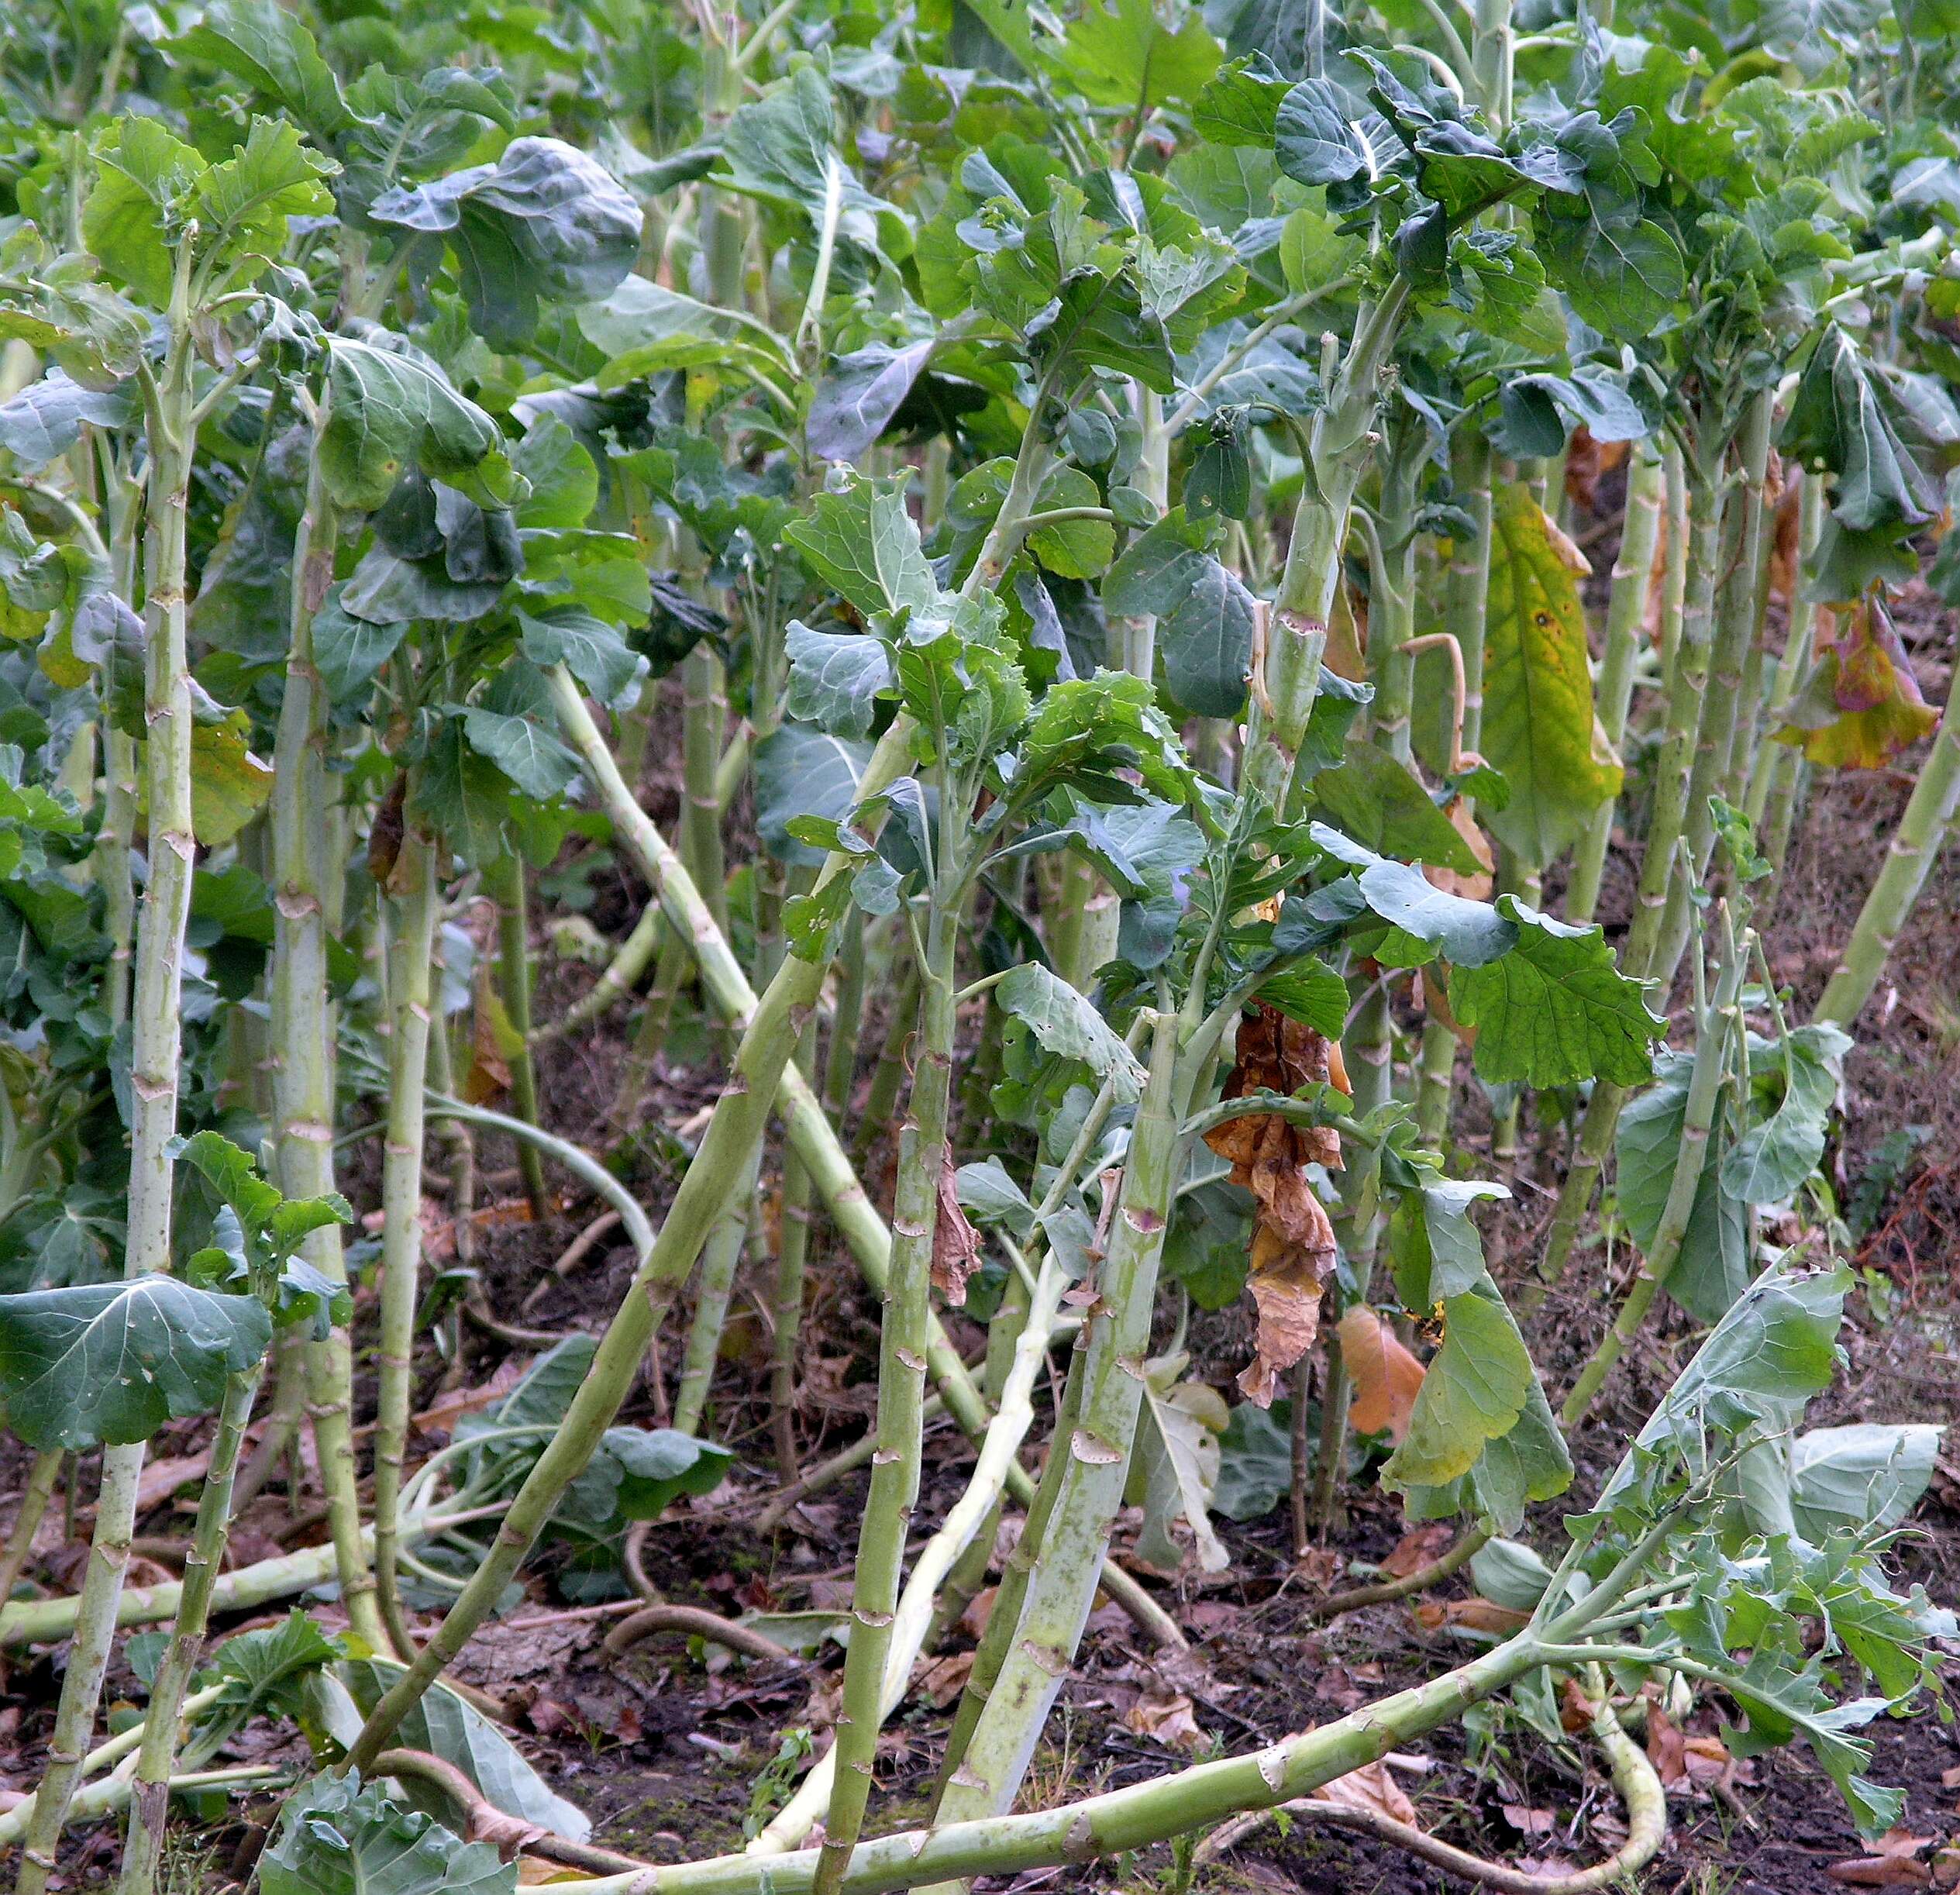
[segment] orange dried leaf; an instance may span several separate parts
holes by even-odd
[[[1386,1321],[1366,1305],[1355,1305],[1344,1314],[1337,1328],[1343,1363],[1355,1392],[1349,1418],[1355,1432],[1362,1434],[1386,1432],[1398,1445],[1404,1436],[1426,1372],[1422,1363],[1404,1345]]]
[[[1324,1783],[1311,1793],[1310,1800],[1381,1815],[1410,1827],[1421,1827],[1418,1814],[1411,1800],[1394,1781],[1383,1762],[1376,1762]]]
[[[950,1305],[957,1308],[965,1304],[968,1280],[980,1263],[980,1240],[958,1199],[956,1172],[949,1152],[942,1151],[937,1190],[937,1215],[934,1229],[931,1280]]]

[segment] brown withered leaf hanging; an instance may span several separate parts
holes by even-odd
[[[1252,1191],[1258,1204],[1248,1286],[1258,1312],[1255,1357],[1238,1378],[1242,1391],[1257,1406],[1270,1406],[1283,1372],[1299,1361],[1315,1342],[1324,1283],[1337,1261],[1331,1221],[1310,1185],[1306,1167],[1314,1162],[1333,1170],[1342,1165],[1338,1135],[1332,1128],[1299,1125],[1272,1114],[1255,1113],[1228,1121],[1205,1133],[1207,1146],[1232,1165],[1231,1180]],[[1317,1032],[1262,1001],[1239,1024],[1235,1065],[1222,1094],[1227,1101],[1263,1090],[1288,1094],[1329,1079],[1347,1090],[1329,1042]]]
[[[969,1279],[980,1263],[980,1239],[958,1200],[956,1171],[949,1153],[942,1152],[937,1190],[938,1204],[931,1268],[932,1283],[950,1305],[957,1308],[965,1304]]]

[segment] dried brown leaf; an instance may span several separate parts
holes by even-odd
[[[1452,1540],[1453,1529],[1448,1522],[1437,1521],[1418,1526],[1406,1532],[1387,1557],[1381,1563],[1381,1572],[1390,1578],[1404,1578],[1421,1569],[1440,1557]]]
[[[1196,1721],[1193,1702],[1188,1694],[1159,1683],[1146,1685],[1124,1717],[1125,1726],[1133,1732],[1172,1748],[1196,1751],[1206,1742],[1205,1735]]]
[[[932,1283],[952,1308],[964,1306],[968,1280],[980,1263],[980,1239],[959,1201],[956,1170],[949,1151],[942,1150],[937,1189],[937,1215],[934,1229],[931,1277]]]
[[[1318,1800],[1339,1807],[1378,1814],[1411,1827],[1421,1827],[1419,1817],[1412,1802],[1391,1776],[1384,1764],[1378,1761],[1325,1783],[1313,1792],[1309,1800]]]

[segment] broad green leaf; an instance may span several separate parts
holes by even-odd
[[[997,1002],[1004,1010],[1025,1022],[1047,1052],[1086,1064],[1098,1080],[1113,1081],[1118,1101],[1132,1104],[1140,1095],[1142,1071],[1140,1063],[1083,994],[1039,963],[1024,963],[1011,969],[995,990]]]
[[[1248,1277],[1256,1204],[1250,1193],[1221,1176],[1183,1191],[1176,1201],[1166,1235],[1163,1259],[1163,1271],[1183,1287],[1198,1308],[1210,1311],[1230,1308],[1239,1301]]]
[[[1181,507],[1171,509],[1161,520],[1135,538],[1109,568],[1101,591],[1105,612],[1118,617],[1162,617],[1174,610],[1190,591],[1206,565],[1213,562],[1208,550],[1214,531],[1211,523],[1191,521]]]
[[[312,620],[312,636],[315,663],[330,698],[336,705],[351,706],[361,700],[408,633],[410,621],[402,619],[381,624],[350,615],[341,605],[341,586],[332,587]]]
[[[1391,1221],[1391,1242],[1395,1253],[1397,1288],[1406,1308],[1419,1311],[1471,1291],[1483,1280],[1486,1267],[1479,1233],[1468,1215],[1470,1206],[1481,1199],[1508,1199],[1511,1194],[1505,1187],[1490,1181],[1440,1180],[1402,1193]]]
[[[978,1224],[1004,1227],[1024,1244],[1035,1230],[1035,1208],[997,1158],[990,1158],[960,1166],[955,1177],[959,1203]]]
[[[357,1772],[318,1776],[285,1800],[275,1833],[261,1858],[257,1873],[262,1895],[515,1895],[518,1866],[501,1862],[496,1847],[487,1842],[466,1844],[443,1824],[388,1799],[377,1784],[362,1785]]]
[[[1461,835],[1407,767],[1378,746],[1364,739],[1349,738],[1339,767],[1317,774],[1311,785],[1316,803],[1328,820],[1352,838],[1377,853],[1454,870],[1462,875],[1478,875],[1483,869]]]
[[[1281,105],[1291,89],[1287,79],[1264,51],[1256,51],[1224,65],[1202,88],[1192,107],[1193,125],[1202,139],[1212,146],[1267,147],[1274,145],[1276,126]]]
[[[1111,0],[1085,9],[1071,21],[1063,43],[1049,55],[1049,62],[1092,104],[1145,111],[1171,100],[1191,100],[1217,71],[1221,51],[1195,8],[1180,9],[1170,26],[1152,0]]]
[[[1245,698],[1256,612],[1256,602],[1238,576],[1210,555],[1196,556],[1189,587],[1159,622],[1158,639],[1169,692],[1179,705],[1197,715],[1236,717]]]
[[[84,425],[112,431],[126,423],[134,410],[127,391],[91,389],[57,367],[0,406],[0,446],[12,455],[22,471],[36,471],[67,452],[79,439]]]
[[[1026,548],[1048,570],[1066,578],[1087,580],[1098,577],[1107,569],[1114,552],[1114,529],[1104,521],[1075,520],[1043,527],[1027,536]],[[1032,510],[1036,512],[1101,506],[1102,495],[1094,479],[1078,469],[1064,467],[1054,470],[1042,484]]]
[[[1142,1506],[1145,1521],[1137,1542],[1139,1556],[1154,1566],[1174,1571],[1183,1563],[1183,1550],[1170,1531],[1180,1518],[1190,1528],[1200,1571],[1215,1573],[1227,1569],[1231,1557],[1212,1528],[1208,1511],[1217,1485],[1221,1455],[1219,1437],[1229,1421],[1226,1404],[1216,1391],[1201,1382],[1181,1380],[1189,1356],[1182,1352],[1145,1363],[1142,1379],[1143,1395],[1125,1493],[1125,1504]]]
[[[630,708],[648,669],[648,660],[630,648],[614,627],[577,605],[557,605],[518,614],[523,656],[541,668],[563,663],[593,698],[612,708]]]
[[[590,1838],[592,1824],[583,1811],[554,1793],[503,1733],[470,1703],[438,1680],[420,1697],[404,1721],[396,1741],[401,1746],[434,1755],[461,1770],[495,1808],[580,1843]],[[364,1718],[405,1673],[406,1666],[382,1657],[349,1657],[336,1665],[333,1672]],[[405,1781],[401,1786],[408,1799],[419,1805],[429,1793],[420,1782]],[[441,1804],[431,1802],[428,1814],[439,1816]]]
[[[1519,927],[1519,939],[1510,951],[1480,966],[1455,968],[1450,980],[1450,1001],[1459,1022],[1476,1032],[1473,1058],[1478,1073],[1489,1082],[1517,1081],[1536,1087],[1568,1085],[1598,1077],[1630,1087],[1651,1076],[1650,1046],[1665,1034],[1665,1023],[1648,1009],[1643,984],[1621,974],[1600,926],[1573,927],[1528,908],[1507,894],[1496,904],[1502,915]]]
[[[350,129],[354,121],[331,70],[320,54],[313,36],[300,17],[275,0],[211,0],[196,24],[175,42],[181,55],[204,60],[245,81],[319,137],[330,137]]]
[[[168,1420],[207,1412],[216,1407],[229,1376],[250,1368],[263,1356],[270,1339],[270,1319],[257,1299],[202,1290],[164,1276],[146,1276],[127,1282],[55,1289],[0,1297],[0,1401],[13,1432],[36,1448],[74,1448],[145,1441]]]
[[[1267,1410],[1248,1401],[1235,1406],[1221,1442],[1220,1468],[1213,1499],[1213,1511],[1236,1521],[1256,1520],[1269,1514],[1290,1492],[1292,1486],[1291,1402],[1282,1397]]]
[[[544,801],[563,793],[579,772],[577,756],[535,717],[505,713],[473,705],[463,713],[464,729],[471,749],[491,760],[525,794]]]
[[[198,842],[206,847],[218,847],[233,839],[266,803],[272,790],[274,771],[249,748],[249,722],[241,711],[219,722],[195,723],[191,733],[192,805],[193,829]]]
[[[888,648],[882,639],[866,633],[825,633],[792,620],[787,629],[786,645],[791,669],[785,708],[792,718],[807,720],[835,736],[861,739],[870,732],[877,696],[893,688],[897,677]]]
[[[929,339],[897,346],[877,342],[834,359],[812,395],[805,434],[810,453],[821,459],[854,462],[873,446],[892,422],[933,353],[936,342]]]
[[[1417,869],[1403,863],[1379,859],[1362,870],[1359,888],[1370,909],[1400,933],[1437,951],[1454,966],[1468,968],[1484,966],[1510,950],[1518,940],[1518,927],[1490,904],[1471,901],[1436,888]],[[1376,956],[1387,964],[1407,964],[1411,958],[1386,947]]]
[[[174,264],[170,236],[186,217],[196,185],[210,167],[205,158],[153,118],[132,115],[118,121],[97,149],[98,174],[83,207],[81,233],[88,247],[109,271],[146,301],[160,308],[169,302]]]
[[[1540,235],[1541,253],[1549,275],[1583,320],[1612,337],[1637,341],[1654,332],[1683,294],[1686,276],[1680,249],[1662,226],[1651,220],[1594,215],[1548,217]]]
[[[1273,124],[1274,149],[1280,168],[1297,181],[1311,186],[1342,184],[1368,173],[1372,168],[1368,147],[1353,122],[1352,105],[1328,79],[1309,78],[1293,86],[1278,104]]]
[[[786,528],[784,536],[817,575],[859,611],[866,615],[929,611],[938,604],[941,594],[904,499],[909,476],[901,474],[879,481],[846,471],[833,476],[832,484],[814,499],[808,512]]]
[[[564,421],[556,415],[545,414],[532,422],[512,453],[513,462],[530,489],[515,511],[517,525],[522,529],[576,529],[584,525],[598,502],[600,489],[599,472],[593,456]]]
[[[1709,1142],[1703,1170],[1677,1256],[1664,1284],[1668,1295],[1700,1320],[1713,1324],[1734,1304],[1748,1285],[1750,1263],[1748,1218],[1745,1208],[1721,1188],[1720,1180],[1727,1149],[1726,1129],[1718,1125]],[[1685,1109],[1689,1059],[1686,1055],[1663,1054],[1656,1083],[1635,1097],[1623,1110],[1616,1131],[1616,1184],[1620,1208],[1634,1242],[1644,1251],[1650,1249],[1676,1170]]]
[[[637,204],[595,159],[556,138],[528,136],[513,140],[495,164],[477,166],[427,184],[384,191],[369,208],[375,222],[443,236],[453,250],[474,324],[492,346],[508,349],[526,341],[537,326],[541,301],[587,303],[608,295],[630,271],[639,253],[642,218]]]
[[[1489,1442],[1507,1435],[1523,1413],[1536,1379],[1531,1359],[1510,1312],[1493,1289],[1485,1287],[1444,1301],[1444,1344],[1428,1365],[1404,1438],[1383,1469],[1383,1483],[1399,1487],[1444,1486],[1471,1472]]]
[[[1851,1044],[1846,1035],[1827,1025],[1803,1028],[1790,1035],[1782,1070],[1785,1088],[1782,1101],[1767,1121],[1746,1131],[1725,1157],[1720,1169],[1722,1190],[1741,1204],[1753,1205],[1770,1204],[1789,1196],[1816,1168],[1824,1153],[1829,1111],[1837,1090],[1842,1059]]]
[[[856,803],[858,783],[870,753],[868,746],[846,740],[791,720],[784,722],[755,746],[753,757],[756,832],[770,853],[794,866],[820,866],[825,852],[794,839],[787,826],[794,818],[807,816],[842,822]]]
[[[492,506],[517,496],[518,477],[502,450],[502,437],[489,415],[457,394],[439,369],[425,358],[349,337],[335,337],[329,356],[330,415],[319,448],[322,473],[336,500],[346,507],[371,511],[386,501],[401,475],[413,467]]]
[[[1946,1430],[1941,1426],[1926,1424],[1887,1425],[1861,1423],[1807,1431],[1794,1437],[1789,1445],[1792,1507],[1798,1528],[1813,1540],[1821,1541],[1833,1530],[1848,1524],[1859,1528],[1893,1526],[1907,1516],[1929,1486]]]
[[[1617,794],[1622,774],[1618,764],[1599,755],[1585,618],[1572,564],[1531,490],[1514,483],[1500,487],[1493,495],[1485,667],[1484,714],[1479,748],[1512,786],[1508,806],[1483,813],[1497,839],[1535,868],[1545,867],[1584,832],[1594,809]]]
[[[247,260],[252,253],[276,258],[285,243],[288,219],[295,216],[331,216],[334,202],[323,181],[339,168],[332,161],[305,148],[294,125],[255,117],[243,146],[235,148],[233,157],[212,166],[199,180],[195,199],[201,243],[215,243],[222,254],[236,261]],[[239,281],[259,274],[264,264],[246,262],[243,271],[234,271]]]

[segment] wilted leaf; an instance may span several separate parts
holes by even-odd
[[[1386,1322],[1369,1306],[1357,1304],[1344,1314],[1338,1327],[1342,1360],[1354,1392],[1349,1416],[1351,1427],[1359,1434],[1385,1433],[1397,1445],[1403,1440],[1426,1373],[1422,1364],[1402,1343]]]
[[[960,1307],[965,1304],[968,1280],[980,1263],[980,1241],[960,1201],[959,1176],[949,1150],[942,1149],[937,1186],[938,1210],[934,1228],[931,1275],[932,1283],[952,1307]]]

